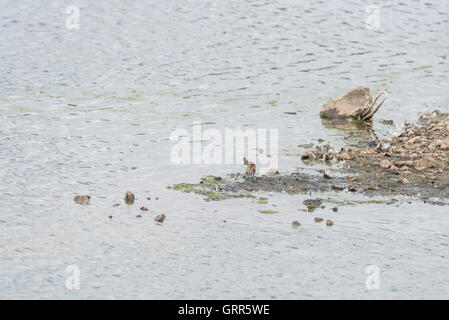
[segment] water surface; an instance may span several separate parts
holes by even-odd
[[[180,127],[192,131],[192,121],[203,121],[203,128],[275,128],[279,130],[279,170],[284,173],[306,169],[298,156],[303,151],[297,145],[324,139],[337,146],[345,145],[347,133],[323,126],[318,114],[323,103],[361,85],[369,86],[374,94],[387,89],[389,98],[374,119],[374,131],[380,138],[399,131],[403,120],[415,121],[421,113],[437,109],[448,111],[449,4],[445,1],[384,1],[380,6],[380,29],[370,31],[365,25],[367,1],[133,1],[21,1],[1,1],[0,28],[0,298],[268,298],[448,298],[448,209],[399,198],[396,205],[372,204],[342,207],[334,214],[329,207],[312,215],[301,211],[306,195],[262,194],[270,199],[267,206],[245,199],[205,202],[201,196],[170,191],[165,187],[177,182],[196,182],[205,174],[223,175],[244,170],[241,165],[173,165],[170,161],[171,133]],[[72,3],[80,7],[80,30],[65,28],[65,8]],[[380,269],[380,290],[367,290],[365,269],[372,264]],[[67,265],[77,265],[80,270],[80,290],[66,289]],[[71,201],[76,194],[91,194],[92,204],[83,208]],[[131,208],[121,203],[125,190],[132,190],[138,198]],[[313,221],[314,215],[335,220],[331,228]],[[152,221],[159,212],[168,215],[162,226]],[[274,206],[279,213],[265,216],[257,211]],[[395,126],[382,125],[381,119],[394,119]],[[291,229],[291,220],[299,220],[303,227]],[[137,219],[141,205],[151,209]]]

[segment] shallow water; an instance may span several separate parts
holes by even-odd
[[[168,190],[166,186],[181,182],[198,182],[202,175],[244,172],[242,165],[175,165],[170,162],[171,133],[180,127],[191,132],[193,121],[203,121],[203,128],[275,128],[279,130],[279,171],[287,173],[302,167],[299,144],[325,139],[338,147],[347,143],[347,132],[324,127],[318,115],[324,102],[360,85],[369,86],[374,94],[386,88],[390,97],[374,118],[374,132],[380,137],[398,132],[404,120],[415,121],[421,113],[437,109],[448,111],[449,4],[445,1],[386,1],[380,8],[380,29],[376,31],[365,28],[366,8],[372,2],[339,0],[311,2],[293,1],[159,1],[148,3],[133,1],[76,1],[80,8],[80,30],[70,30],[65,27],[65,8],[72,2],[1,1],[0,50],[0,298],[434,298],[448,298],[449,218],[446,207],[431,206],[409,199],[398,199],[397,205],[371,204],[341,207],[338,213],[331,212],[331,204],[313,214],[302,212],[305,195],[259,194],[270,199],[266,206],[247,199],[206,202],[200,196]],[[75,264],[80,269],[80,290],[66,289],[66,267]],[[369,264],[379,268],[380,289],[368,290],[365,284]],[[77,206],[72,199],[77,194],[91,194],[90,206]],[[138,200],[129,208],[122,201],[125,190],[133,190]],[[334,220],[332,228],[312,222],[315,215]],[[156,225],[152,219],[161,212],[168,216],[163,225]],[[280,213],[268,215],[257,212],[262,208],[275,208]],[[381,119],[394,119],[395,127],[382,124]],[[303,226],[293,230],[291,221],[299,220]],[[137,219],[141,205],[150,208]]]

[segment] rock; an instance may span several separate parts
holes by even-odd
[[[149,209],[143,206],[139,209],[142,211],[148,211]]]
[[[323,221],[324,219],[323,218],[315,217],[314,221],[317,223],[319,223]]]
[[[163,223],[166,217],[165,214],[163,214],[156,216],[157,217],[153,220],[159,223]]]
[[[341,152],[336,155],[337,160],[341,161],[346,160],[347,160],[351,159],[351,155],[350,157],[349,153],[345,152]]]
[[[386,160],[382,160],[379,164],[382,168],[387,169],[391,167],[392,163],[388,160],[384,159]]]
[[[326,119],[346,119],[350,118],[358,120],[369,120],[378,110],[385,100],[386,96],[384,91],[380,93],[373,102],[369,87],[360,87],[352,90],[342,97],[338,99],[328,101],[323,107],[320,113],[320,117]],[[385,95],[383,99],[375,109],[373,109],[376,102],[381,95]]]
[[[88,195],[78,195],[74,197],[74,201],[79,204],[84,205],[85,205],[89,204],[91,197]]]
[[[301,225],[299,221],[296,220],[292,222],[292,227],[295,228],[302,226]]]
[[[333,178],[324,172],[323,174],[323,178],[326,179],[331,179]]]
[[[331,226],[334,224],[332,220],[328,219],[327,218],[326,225],[326,226],[330,227]]]
[[[320,199],[307,199],[303,201],[303,204],[307,206],[314,206],[312,207],[317,208],[321,206],[322,202],[322,200]]]
[[[410,184],[409,180],[405,178],[401,178],[399,181],[403,184],[406,185]]]
[[[302,160],[312,160],[312,161],[317,159],[317,155],[316,151],[313,151],[312,150],[305,152],[301,157]]]
[[[125,195],[124,200],[126,204],[131,205],[134,203],[135,198],[134,194],[131,191],[127,191]]]
[[[335,206],[332,210],[334,211],[332,212],[338,212],[338,208],[336,207]]]

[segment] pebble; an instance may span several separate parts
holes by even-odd
[[[391,163],[389,160],[382,160],[379,164],[382,168],[386,169],[390,168],[392,164]]]
[[[332,220],[328,219],[327,218],[326,224],[328,227],[332,226],[334,224]]]
[[[74,197],[74,201],[79,204],[84,205],[85,205],[89,204],[91,197],[88,195],[78,195]]]
[[[323,221],[324,219],[323,218],[315,217],[314,221],[317,223],[319,223]]]
[[[131,191],[127,191],[125,195],[124,200],[126,204],[131,205],[134,203],[135,198],[134,194]]]
[[[297,228],[297,227],[301,226],[300,222],[296,220],[292,222],[292,226],[293,228]]]
[[[163,223],[166,217],[165,214],[163,214],[156,216],[157,217],[153,220],[159,223]]]
[[[139,209],[143,211],[148,211],[149,209],[143,206]]]

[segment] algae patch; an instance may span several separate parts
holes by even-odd
[[[183,192],[188,193],[193,193],[204,196],[204,201],[218,201],[231,198],[255,198],[255,196],[249,193],[236,192],[233,190],[231,190],[221,183],[224,180],[220,177],[210,175],[202,178],[199,183],[182,183],[176,184],[169,188],[174,190]]]
[[[279,213],[278,211],[272,210],[266,209],[268,210],[258,210],[260,213],[265,214],[272,214]]]

